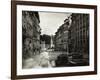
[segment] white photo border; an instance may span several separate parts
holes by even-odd
[[[42,74],[46,74],[50,73],[48,74],[57,73],[62,73],[77,72],[83,72],[90,71],[94,71],[95,67],[94,69],[94,16],[95,12],[94,14],[94,9],[90,9],[76,8],[67,8],[55,7],[39,6],[22,5],[17,5],[17,54],[16,52],[17,58],[17,75],[29,75],[33,74],[31,75]],[[51,12],[55,12],[70,13],[68,12],[73,13],[88,13],[90,16],[90,20],[89,24],[90,22],[89,29],[90,31],[89,36],[90,40],[89,38],[89,45],[90,43],[89,47],[89,51],[90,49],[89,54],[90,54],[89,57],[90,65],[88,66],[70,67],[56,68],[43,68],[27,69],[22,69],[22,10],[31,11],[40,11]]]

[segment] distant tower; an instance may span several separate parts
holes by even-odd
[[[41,50],[46,50],[45,45],[45,41],[41,41]]]
[[[53,40],[53,36],[51,34],[51,45],[50,46],[51,48],[54,47]]]

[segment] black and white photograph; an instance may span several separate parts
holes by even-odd
[[[90,28],[89,21],[89,14],[85,13],[70,13],[66,12],[64,13],[56,12],[52,12],[34,11],[27,11],[23,10],[22,13],[22,67],[23,69],[38,68],[47,68],[64,67],[68,67],[85,66],[89,66],[89,26]]]
[[[12,57],[11,56],[12,65],[11,63],[12,69],[11,67],[12,74],[12,78],[17,79],[41,78],[49,77],[70,76],[79,75],[83,75],[96,74],[97,72],[97,33],[97,24],[96,26],[97,20],[97,7],[94,5],[81,5],[54,3],[33,2],[15,1],[16,2],[12,2],[12,25],[11,29],[12,33],[12,39],[11,37],[12,43],[12,47],[11,51]]]

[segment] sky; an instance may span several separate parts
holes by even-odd
[[[69,13],[60,13],[46,12],[39,12],[40,21],[41,33],[41,34],[54,35],[57,30],[59,27],[60,26],[64,23],[64,20],[71,14]]]

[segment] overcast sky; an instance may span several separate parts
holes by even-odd
[[[43,34],[54,35],[57,30],[59,27],[60,26],[64,23],[64,20],[71,14],[69,13],[58,13],[44,12],[39,12],[40,20],[41,34]]]

